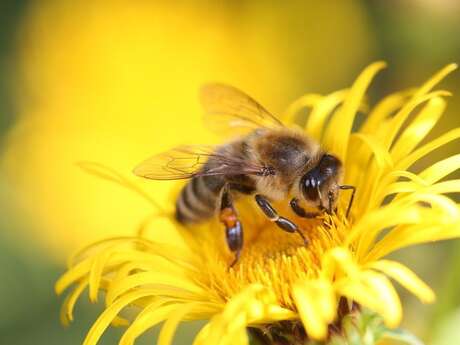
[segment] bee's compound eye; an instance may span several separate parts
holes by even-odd
[[[301,190],[304,198],[308,200],[312,200],[313,201],[318,199],[318,192],[319,180],[318,180],[309,174],[307,173],[301,180]]]
[[[322,158],[319,165],[320,170],[322,174],[331,175],[339,169],[341,165],[341,162],[334,156],[327,154],[325,154]]]

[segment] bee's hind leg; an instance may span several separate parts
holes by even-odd
[[[259,194],[254,197],[257,203],[260,208],[269,219],[269,220],[273,222],[280,228],[285,231],[292,233],[297,232],[302,239],[305,245],[308,245],[308,241],[297,225],[285,217],[279,216],[277,212],[270,203],[267,198]]]
[[[220,221],[224,224],[226,233],[226,241],[228,246],[231,251],[235,253],[235,257],[229,267],[233,267],[239,260],[243,244],[243,228],[241,223],[239,219],[233,204],[233,200],[231,192],[226,184],[222,191],[220,205],[220,213],[219,217]]]

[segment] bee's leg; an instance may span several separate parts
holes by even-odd
[[[277,211],[272,207],[267,198],[259,194],[258,193],[255,197],[257,204],[267,217],[279,227],[283,230],[291,233],[296,232],[300,235],[305,244],[308,245],[308,241],[297,225],[288,219],[278,215]]]
[[[241,223],[238,218],[236,211],[233,204],[233,199],[230,192],[228,185],[223,188],[221,196],[220,209],[220,213],[219,220],[224,224],[226,233],[226,241],[228,246],[231,251],[235,253],[235,258],[231,263],[230,267],[232,267],[236,264],[240,257],[241,251],[243,244],[243,228]]]
[[[356,187],[351,185],[342,185],[338,187],[343,190],[347,190],[351,189],[352,190],[352,194],[347,208],[346,214],[346,218],[348,218],[353,202],[356,190]]]
[[[308,212],[303,208],[299,205],[299,201],[297,198],[293,198],[290,202],[290,205],[295,214],[303,218],[314,218],[320,215],[320,213],[318,212]]]

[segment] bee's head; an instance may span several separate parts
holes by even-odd
[[[302,196],[309,205],[317,207],[330,213],[335,209],[338,197],[342,175],[342,165],[340,160],[336,157],[330,154],[324,154],[318,162],[318,164],[303,175],[300,181],[300,189]]]

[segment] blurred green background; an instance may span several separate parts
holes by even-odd
[[[102,308],[82,302],[77,305],[76,320],[68,329],[59,324],[60,299],[53,293],[53,284],[65,268],[65,259],[71,252],[87,242],[113,235],[130,234],[149,211],[148,205],[128,193],[84,175],[72,163],[81,160],[96,160],[128,174],[132,166],[155,149],[166,148],[179,141],[194,142],[199,129],[199,110],[196,94],[199,84],[211,80],[220,80],[236,85],[252,94],[275,113],[283,111],[290,101],[307,92],[327,93],[350,85],[361,69],[374,60],[386,60],[389,66],[375,81],[370,91],[371,101],[393,91],[419,84],[448,62],[460,62],[460,2],[455,0],[347,1],[293,1],[284,3],[272,1],[202,1],[173,3],[101,1],[22,1],[1,0],[0,5],[0,146],[2,157],[0,175],[0,273],[0,344],[79,344]],[[402,291],[405,308],[404,326],[431,345],[453,344],[452,339],[460,339],[460,244],[458,240],[404,250],[396,255],[435,289],[438,299],[436,305],[424,306]],[[455,71],[441,86],[453,92],[447,111],[430,138],[460,125],[460,73]],[[176,339],[176,344],[188,344],[197,327],[195,323],[183,327]],[[102,344],[115,344],[121,330],[112,328],[103,338]],[[439,157],[458,152],[458,142],[437,153]],[[153,343],[153,334],[147,334],[139,343]]]

